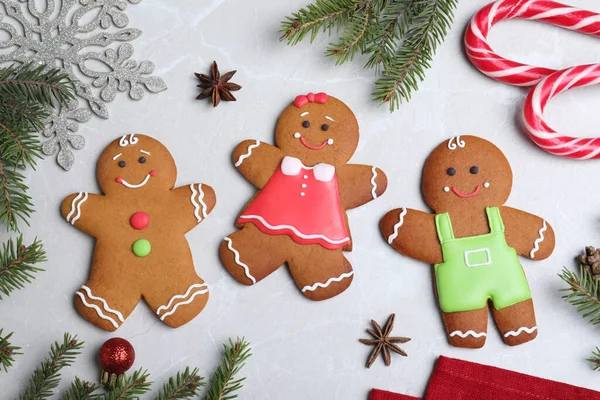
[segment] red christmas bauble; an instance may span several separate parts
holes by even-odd
[[[119,375],[131,368],[135,360],[135,352],[133,347],[130,342],[122,338],[113,338],[106,341],[101,347],[98,354],[102,369],[109,374],[114,374]]]

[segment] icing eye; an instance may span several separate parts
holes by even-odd
[[[118,165],[120,166],[118,167],[124,168],[126,166],[126,162],[124,161],[119,161]]]
[[[146,162],[146,158],[142,156],[143,157],[141,157],[138,159],[139,163],[144,163]]]
[[[302,122],[302,126],[305,128],[311,127],[310,126],[310,122],[307,120],[306,120]]]
[[[327,124],[323,124],[321,127],[321,128],[323,131],[327,131],[329,129],[329,125]]]
[[[480,171],[479,170],[477,166],[472,166],[470,169],[470,173],[472,174],[476,174]]]
[[[448,168],[447,171],[446,171],[449,176],[454,176],[456,174],[456,170],[453,168]]]

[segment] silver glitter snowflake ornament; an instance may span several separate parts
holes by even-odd
[[[0,0],[5,10],[0,10],[0,30],[10,35],[7,40],[0,41],[0,62],[36,63],[62,67],[74,81],[75,90],[78,100],[52,115],[43,134],[47,139],[42,148],[45,155],[56,155],[59,165],[67,171],[74,164],[74,155],[71,149],[81,149],[85,143],[83,136],[75,134],[80,123],[87,122],[93,114],[102,118],[109,118],[106,103],[113,101],[119,92],[127,92],[132,99],[137,100],[142,98],[146,90],[155,93],[167,89],[163,79],[151,75],[155,65],[149,61],[138,62],[130,58],[135,50],[129,42],[142,35],[140,30],[126,27],[130,21],[125,13],[128,3],[137,4],[142,0]],[[100,47],[107,48],[103,52],[91,51]],[[114,48],[109,46],[124,42]]]

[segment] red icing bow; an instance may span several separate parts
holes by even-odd
[[[328,99],[328,95],[326,93],[322,92],[315,94],[311,92],[306,95],[300,95],[296,97],[294,101],[294,105],[299,108],[310,102],[322,104],[326,103]]]

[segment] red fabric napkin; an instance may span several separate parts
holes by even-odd
[[[600,392],[502,369],[494,367],[441,356],[437,362],[430,380],[424,400],[565,400],[600,400]],[[414,397],[373,389],[368,400],[415,400]]]

